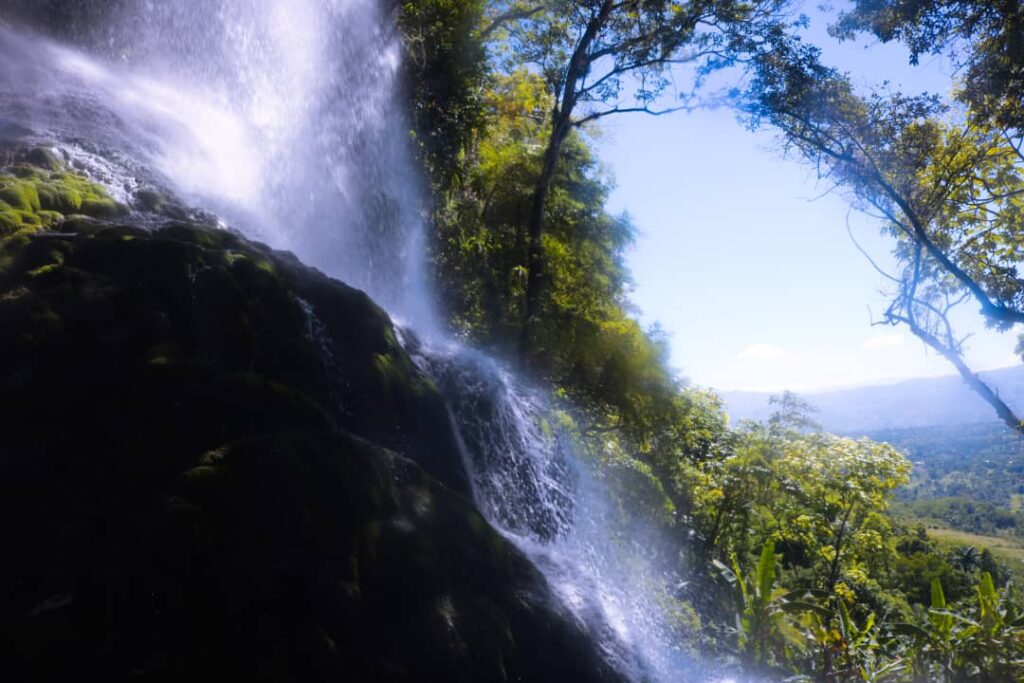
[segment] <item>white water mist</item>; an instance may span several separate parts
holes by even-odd
[[[147,167],[188,201],[208,209],[276,247],[292,250],[306,262],[365,290],[394,314],[424,330],[435,328],[435,321],[424,277],[423,192],[412,160],[400,86],[401,40],[375,0],[254,0],[247,2],[200,0],[153,3],[140,0],[122,9],[115,23],[98,32],[105,60],[0,26],[0,118],[29,128],[39,139],[86,140],[103,155],[124,157]]]

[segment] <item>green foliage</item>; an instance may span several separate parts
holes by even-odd
[[[834,662],[836,671],[835,680],[842,681],[882,682],[895,680],[906,670],[907,666],[903,659],[886,657],[887,640],[873,612],[868,614],[862,626],[852,617],[845,601],[839,599],[837,619],[839,640],[837,644],[838,654]]]
[[[731,568],[715,560],[714,565],[733,590],[733,598],[736,608],[736,620],[734,630],[737,648],[746,667],[751,670],[769,671],[794,657],[793,649],[803,646],[803,637],[791,616],[795,612],[818,609],[797,599],[805,596],[776,589],[776,557],[774,541],[769,540],[764,543],[755,568],[749,575],[744,575],[735,556]]]
[[[896,561],[893,568],[893,583],[906,597],[911,604],[927,604],[932,586],[936,581],[943,582],[954,598],[964,597],[969,589],[969,577],[952,566],[945,557],[930,546],[926,546],[923,550],[901,555]]]
[[[611,216],[604,208],[610,188],[584,137],[574,135],[568,140],[551,189],[544,246],[549,284],[540,303],[542,313],[536,334],[535,374],[555,386],[584,424],[580,436],[605,466],[606,480],[616,481],[624,499],[637,497],[624,482],[646,481],[643,498],[652,510],[685,511],[688,507],[688,494],[679,477],[680,465],[689,458],[704,458],[716,448],[726,429],[716,398],[683,388],[666,366],[666,341],[655,332],[647,332],[633,319],[627,298],[630,282],[623,256],[634,235],[628,218]],[[527,219],[539,161],[536,151],[545,138],[545,115],[552,102],[540,78],[526,70],[494,76],[485,98],[488,122],[462,172],[467,182],[439,210],[437,229],[442,239],[435,248],[435,271],[444,303],[458,335],[504,358],[515,356],[524,312]]]
[[[974,533],[988,535],[1007,534],[1024,535],[1024,515],[1019,511],[1014,512],[1004,508],[965,497],[954,497],[918,500],[900,505],[900,513],[924,521],[939,522],[944,526]]]
[[[1017,606],[1010,600],[1009,592],[998,593],[989,573],[982,573],[976,588],[973,602],[958,608],[948,603],[941,583],[937,578],[931,582],[931,606],[912,624],[900,624],[898,630],[912,638],[912,643],[907,648],[914,661],[915,672],[928,680],[949,682],[972,681],[1017,681],[1024,675],[1024,621]]]
[[[787,547],[788,561],[808,568],[813,586],[832,593],[847,571],[854,581],[890,565],[895,553],[891,524],[883,514],[896,488],[906,482],[910,469],[909,461],[889,446],[865,440],[860,441],[818,433],[804,433],[786,427],[791,424],[807,425],[807,417],[785,402],[767,426],[749,424],[735,434],[732,447],[726,455],[699,463],[690,482],[698,514],[696,520],[708,551],[718,554],[732,552],[749,553],[751,540],[771,538]]]
[[[399,1],[397,15],[405,48],[405,75],[410,91],[414,139],[435,191],[443,195],[457,181],[462,170],[462,159],[474,137],[485,124],[481,102],[485,76],[482,42],[478,35],[483,12],[484,0],[416,0],[416,2]]]
[[[857,205],[884,215],[901,265],[890,322],[911,324],[931,335],[942,331],[932,309],[979,286],[994,317],[1024,300],[1024,287],[1015,270],[1022,257],[1019,145],[985,120],[979,98],[964,93],[972,114],[960,121],[940,98],[889,94],[864,96],[790,31],[780,3],[607,3],[432,0],[401,5],[414,73],[414,124],[434,187],[432,271],[456,334],[502,357],[528,359],[528,370],[562,400],[560,418],[576,436],[626,523],[610,534],[617,543],[634,522],[651,522],[670,537],[695,587],[683,592],[700,618],[704,649],[735,657],[758,674],[821,681],[1006,680],[1020,644],[1016,632],[993,636],[1009,654],[984,663],[977,654],[988,635],[964,627],[965,620],[993,625],[993,590],[1007,615],[1019,597],[998,588],[1008,576],[991,555],[939,545],[889,512],[895,495],[927,497],[956,484],[937,463],[962,455],[956,448],[933,458],[913,444],[911,458],[925,462],[910,488],[911,462],[885,439],[859,440],[824,434],[795,396],[782,396],[769,423],[728,426],[715,395],[687,387],[668,369],[665,337],[638,324],[629,301],[630,277],[623,257],[635,234],[629,219],[606,211],[611,182],[597,163],[587,125],[624,109],[650,109],[664,84],[666,59],[690,47],[698,78],[744,54],[754,70],[745,110],[756,122],[771,122],[787,133],[787,144],[804,154],[848,190]],[[970,527],[1006,521],[993,509],[947,501],[922,510]],[[859,1],[840,33],[867,27],[862,12],[895,3]],[[1008,475],[991,484],[991,495],[1017,494]],[[970,14],[964,3],[922,2],[917,8],[939,7]],[[972,486],[988,478],[979,451]],[[701,24],[720,19],[714,39],[701,35]],[[952,670],[950,652],[957,648],[970,653]],[[443,108],[445,88],[453,88],[450,113]],[[941,337],[955,358],[960,341]],[[907,17],[889,16],[892,25],[909,26]],[[531,302],[531,277],[543,274]],[[521,354],[529,319],[529,354]],[[951,23],[945,37],[964,35]]]
[[[921,0],[914,2],[896,2],[892,0],[857,0],[852,9],[843,13],[832,32],[840,37],[849,38],[859,31],[869,31],[884,42],[895,40],[905,43],[910,50],[911,63],[917,64],[921,56],[950,52],[965,84],[956,96],[970,107],[977,120],[994,122],[1001,127],[1023,129],[1024,124],[1024,43],[1024,8],[1018,2],[981,2],[965,0]]]

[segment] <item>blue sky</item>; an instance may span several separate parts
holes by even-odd
[[[905,329],[870,325],[885,310],[884,281],[857,250],[847,234],[847,219],[859,243],[882,263],[891,263],[888,240],[880,236],[876,222],[850,209],[841,194],[822,194],[830,188],[796,158],[784,159],[772,131],[749,132],[725,109],[658,117],[635,115],[609,118],[597,138],[599,154],[617,182],[611,209],[629,213],[641,235],[628,259],[637,285],[633,297],[646,323],[657,321],[671,334],[672,365],[697,384],[724,390],[808,390],[883,382],[901,378],[951,374],[949,363],[927,350]],[[876,44],[867,40],[840,45],[825,35],[823,14],[813,11],[809,36],[825,49],[825,60],[848,71],[861,84],[888,80],[909,90],[948,91],[950,69],[942,60],[932,59],[916,69],[907,65],[906,54],[897,46]],[[968,356],[979,370],[1013,365],[1015,336],[988,332],[970,309],[961,317],[964,330],[974,332]]]

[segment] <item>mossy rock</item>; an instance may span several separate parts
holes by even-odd
[[[0,200],[14,209],[29,212],[34,212],[40,210],[40,199],[33,180],[14,178],[0,179]]]
[[[60,155],[51,148],[37,146],[22,152],[21,159],[26,166],[53,171],[58,171],[64,168],[64,162]]]
[[[85,215],[100,218],[114,219],[125,215],[128,213],[126,208],[111,198],[107,197],[87,197],[82,199],[81,206],[81,213]]]
[[[22,223],[22,216],[17,212],[10,208],[5,204],[0,204],[0,236],[5,236],[10,235],[20,230]]]
[[[42,209],[54,211],[67,215],[78,213],[82,207],[82,196],[77,190],[65,184],[44,182],[36,186]]]
[[[390,319],[364,294],[236,234],[184,222],[153,231],[84,216],[63,216],[59,233],[36,232],[14,208],[2,211],[18,230],[0,243],[0,434],[0,516],[8,522],[0,566],[0,671],[8,681],[141,678],[150,680],[617,681],[574,621],[558,608],[542,576],[479,515],[466,495],[468,487],[444,403],[397,343]],[[83,179],[62,179],[63,171],[46,178],[81,192]]]
[[[30,232],[64,223],[65,218],[80,214],[95,218],[112,220],[126,217],[129,213],[128,208],[113,199],[102,186],[92,182],[87,178],[66,169],[56,153],[45,148],[34,148],[18,155],[21,161],[10,168],[0,170],[0,237],[9,236],[26,229]]]

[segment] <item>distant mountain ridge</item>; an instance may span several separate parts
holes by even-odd
[[[966,386],[958,374],[941,377],[914,379],[888,385],[876,385],[813,393],[797,393],[820,410],[816,417],[827,430],[846,434],[935,425],[961,425],[998,420],[993,409]],[[769,397],[778,392],[720,392],[733,423],[741,419],[765,420],[770,414]],[[997,390],[1000,396],[1014,409],[1024,412],[1024,364],[978,374]]]

